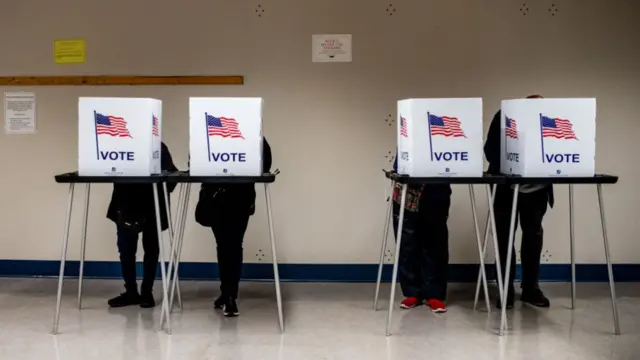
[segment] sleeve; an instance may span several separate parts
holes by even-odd
[[[161,170],[164,171],[174,172],[179,171],[173,162],[171,154],[168,148],[163,141],[161,144]],[[167,183],[168,191],[172,193],[177,185],[176,183]]]
[[[397,162],[398,162],[397,160],[398,154],[396,150],[396,154],[394,158],[393,171],[397,173]]]
[[[500,125],[501,113],[499,110],[495,115],[491,122],[484,147],[484,153],[486,158],[490,165],[490,168],[495,167],[500,167]]]
[[[270,172],[272,165],[272,155],[271,148],[265,137],[263,137],[263,173],[266,173]]]

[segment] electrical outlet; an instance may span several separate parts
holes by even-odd
[[[529,9],[526,3],[523,3],[520,9],[521,14],[523,15],[527,15],[529,13]]]
[[[541,258],[541,262],[548,263],[550,262],[552,257],[551,253],[547,250],[546,250],[542,253]]]
[[[554,4],[551,4],[550,9],[549,7],[548,12],[552,15],[550,16],[555,16],[558,11],[558,7]]]
[[[256,258],[259,262],[260,261],[264,260],[265,256],[264,251],[263,253],[262,249],[258,249],[258,252],[256,254]]]

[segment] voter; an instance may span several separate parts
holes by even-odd
[[[153,190],[153,185],[147,184],[116,184],[114,186],[106,217],[116,223],[117,235],[117,242],[122,272],[125,284],[125,292],[118,296],[107,301],[110,307],[121,307],[131,305],[138,305],[143,308],[150,308],[156,306],[152,291],[157,269],[159,254],[159,248]],[[143,278],[139,293],[136,278],[136,255],[138,243],[138,237],[141,232],[144,251],[143,270]],[[161,170],[166,171],[177,171],[167,146],[162,142],[161,147]],[[168,226],[165,208],[164,192],[160,186],[158,193],[159,199],[162,230],[166,230]],[[169,191],[175,189],[175,184],[167,184]]]
[[[550,303],[538,286],[541,254],[543,246],[543,231],[542,222],[548,205],[552,207],[554,202],[553,189],[551,185],[536,185],[521,185],[519,192],[517,214],[522,232],[521,257],[522,268],[521,301],[539,307],[548,307]],[[501,264],[507,264],[506,260],[513,199],[513,187],[509,185],[497,185],[494,202],[495,222],[501,260]],[[500,130],[501,112],[498,111],[491,122],[484,148],[484,152],[489,165],[488,172],[492,174],[499,174],[502,156],[500,148]],[[505,283],[508,290],[506,308],[512,308],[514,304],[514,283],[516,262],[514,250],[511,260],[511,267],[510,278]],[[530,95],[528,99],[543,98],[539,95]],[[497,304],[500,309],[500,299]]]
[[[234,317],[239,315],[237,301],[239,283],[241,276],[243,261],[243,239],[250,217],[255,211],[255,184],[202,184],[195,213],[196,220],[200,225],[211,228],[215,238],[217,246],[218,267],[221,284],[220,288],[221,294],[214,302],[214,309],[222,309],[224,316]],[[272,160],[271,148],[265,138],[263,138],[262,172],[266,173],[270,171]]]
[[[448,241],[448,230],[447,223],[450,205],[451,189],[450,185],[442,184],[432,184],[428,185],[408,185],[402,229],[402,240],[399,261],[399,279],[402,291],[405,298],[399,306],[404,309],[408,309],[425,304],[435,313],[443,313],[448,310],[445,303],[447,292],[447,270],[449,258]],[[402,188],[397,183],[393,195],[393,217],[394,231],[397,236]],[[397,155],[393,170],[397,172]]]

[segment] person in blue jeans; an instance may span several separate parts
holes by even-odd
[[[402,241],[399,262],[399,279],[402,291],[405,298],[399,306],[404,309],[409,309],[426,303],[434,313],[443,313],[448,310],[445,303],[447,292],[447,271],[449,259],[448,242],[448,230],[447,223],[450,205],[451,189],[449,185],[432,184],[414,186],[408,185],[402,229]],[[397,236],[402,189],[402,185],[396,184],[393,195],[393,220],[394,232]],[[397,172],[397,155],[393,169]]]

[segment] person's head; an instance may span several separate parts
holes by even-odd
[[[528,99],[541,99],[544,97],[540,95],[535,94],[537,95],[532,95],[525,97]]]

